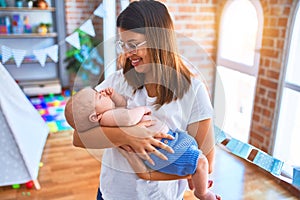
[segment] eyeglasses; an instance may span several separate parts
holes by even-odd
[[[118,40],[120,41],[117,41],[116,45],[118,53],[122,53],[129,52],[133,54],[136,54],[137,52],[138,47],[142,46],[142,45],[146,44],[147,41],[143,41],[143,42],[137,44],[133,42],[125,42]]]

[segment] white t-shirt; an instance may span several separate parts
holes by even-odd
[[[164,200],[182,200],[185,191],[187,187],[187,180],[159,181],[148,181],[138,178],[125,158],[114,148],[110,148],[105,150],[102,160],[102,164],[100,178],[100,191],[101,189],[103,199],[108,200]],[[164,105],[159,110],[155,110],[152,104],[156,100],[147,95],[147,91],[144,89],[139,90],[134,94],[131,86],[129,86],[125,80],[121,69],[113,74],[95,88],[99,90],[109,87],[113,87],[116,91],[127,98],[128,109],[138,106],[148,106],[153,109],[151,113],[167,124],[170,129],[174,130],[178,129],[185,130],[187,129],[188,124],[210,118],[213,116],[213,111],[209,97],[205,85],[199,80],[195,78],[192,78],[192,84],[190,88],[183,98]]]

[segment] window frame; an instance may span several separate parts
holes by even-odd
[[[292,6],[293,10],[291,12],[291,17],[289,17],[288,27],[290,27],[288,31],[286,39],[287,41],[285,44],[285,49],[283,61],[283,66],[281,70],[280,80],[279,82],[278,99],[275,110],[275,114],[274,121],[272,129],[274,133],[274,136],[271,141],[272,144],[270,148],[273,156],[275,151],[275,147],[278,131],[277,133],[278,127],[278,126],[281,110],[281,105],[283,101],[283,97],[284,89],[287,88],[295,91],[300,93],[300,85],[293,84],[286,81],[286,74],[287,72],[291,49],[290,47],[292,43],[293,35],[293,34],[295,27],[297,15],[297,13],[300,20],[300,1],[294,1],[294,5]]]
[[[263,28],[263,12],[262,7],[259,1],[257,0],[249,0],[249,2],[253,5],[256,10],[258,22],[258,27],[256,35],[255,49],[254,56],[254,62],[252,66],[237,62],[221,57],[221,48],[218,48],[217,55],[217,66],[223,66],[252,76],[256,76],[258,71],[258,67],[260,59],[260,52],[262,44]],[[234,1],[235,0],[232,0],[227,2],[224,6],[223,11],[221,15],[220,22],[220,29],[218,32],[220,33],[224,27],[223,19],[225,14],[227,10]],[[218,47],[222,47],[222,36],[223,35],[219,34]]]

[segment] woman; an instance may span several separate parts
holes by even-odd
[[[199,147],[207,158],[209,165],[208,172],[212,171],[214,156],[214,145],[212,123],[213,110],[205,86],[200,80],[196,79],[178,55],[172,20],[167,9],[163,4],[156,1],[140,1],[131,3],[118,17],[117,24],[120,39],[118,43],[125,63],[122,70],[118,71],[96,87],[97,91],[111,86],[119,93],[127,98],[128,109],[138,106],[149,106],[155,116],[162,120],[173,130],[179,129],[185,130],[196,139]],[[176,177],[158,172],[149,172],[149,181],[141,179],[136,175],[126,158],[119,152],[118,148],[109,147],[121,147],[132,150],[143,159],[150,161],[149,151],[158,156],[163,157],[156,147],[168,149],[166,145],[155,138],[166,138],[170,137],[161,133],[152,133],[145,128],[133,126],[128,128],[110,128],[106,127],[96,128],[79,135],[74,131],[74,145],[87,148],[107,148],[103,156],[100,180],[100,188],[98,199],[102,198],[106,200],[120,199],[124,200],[143,199],[154,199],[181,200],[187,187],[187,177]]]

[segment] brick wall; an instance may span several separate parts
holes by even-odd
[[[162,2],[164,2],[168,8],[172,17],[173,17],[176,32],[178,33],[178,37],[179,49],[182,55],[188,59],[191,64],[197,68],[203,76],[207,82],[209,90],[212,94],[213,91],[215,67],[216,49],[216,9],[216,5],[215,1],[211,0],[166,0]]]
[[[280,76],[282,69],[284,66],[284,51],[288,27],[288,21],[293,2],[293,0],[262,0],[261,2],[264,14],[264,24],[262,45],[261,52],[261,56],[257,81],[255,100],[250,136],[250,143],[259,148],[267,152],[271,153],[273,139],[275,134],[274,132],[276,127],[274,123],[274,117],[276,110],[277,100],[279,93]]]

